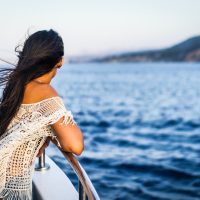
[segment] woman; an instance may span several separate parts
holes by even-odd
[[[63,60],[64,50],[62,38],[54,30],[50,29],[49,31],[45,30],[39,31],[29,36],[25,42],[21,52],[16,46],[15,50],[18,54],[18,63],[14,69],[6,68],[0,70],[0,85],[5,84],[0,104],[0,197],[6,200],[11,199],[32,199],[32,181],[31,177],[34,170],[34,161],[36,156],[40,156],[44,149],[48,144],[50,139],[59,146],[62,150],[73,153],[80,156],[84,148],[83,134],[73,118],[71,111],[67,110],[62,99],[50,84],[52,78],[56,75],[57,69],[63,65],[64,59]]]

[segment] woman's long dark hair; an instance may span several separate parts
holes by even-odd
[[[31,81],[51,71],[57,63],[61,60],[64,53],[64,47],[62,39],[56,31],[50,29],[49,31],[45,30],[38,31],[29,36],[25,41],[22,50],[19,50],[20,44],[15,48],[15,52],[17,52],[18,61],[15,68],[0,68],[0,86],[5,86],[3,90],[2,96],[0,100],[0,137],[6,131],[9,124],[17,112],[23,100],[25,88],[25,85]]]

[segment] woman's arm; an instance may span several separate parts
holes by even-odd
[[[57,139],[60,145],[62,150],[67,152],[71,152],[77,155],[81,155],[84,149],[84,139],[82,131],[80,129],[76,123],[74,123],[73,115],[72,117],[69,112],[69,114],[64,112],[62,113],[66,115],[61,116],[63,117],[58,118],[56,122],[50,124],[54,133],[57,137],[56,139]],[[51,86],[49,86],[45,91],[45,98],[49,98],[55,96],[59,96],[56,90]],[[62,104],[63,108],[62,106],[63,111],[68,109],[66,109]],[[61,103],[64,104],[63,102]]]
[[[80,156],[84,149],[84,139],[83,134],[79,127],[75,124],[72,123],[72,121],[66,125],[67,124],[59,124],[64,121],[62,120],[64,119],[63,117],[60,119],[55,123],[51,125],[55,134],[57,137],[63,151],[70,152]]]

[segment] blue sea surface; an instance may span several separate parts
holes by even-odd
[[[200,200],[200,64],[169,63],[133,64],[99,64],[95,63],[93,64],[67,64],[62,67],[52,81],[52,84],[63,98],[67,109],[72,111],[74,118],[84,134],[85,145],[85,149],[81,156],[77,157],[79,161],[87,173],[102,200],[196,200]],[[57,163],[72,181],[72,182],[77,187],[77,178],[73,171],[58,149],[51,143],[45,152]]]

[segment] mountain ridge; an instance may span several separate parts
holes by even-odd
[[[97,62],[101,63],[106,62],[106,63],[111,62],[200,62],[200,36],[194,36],[174,45],[170,47],[159,49],[154,50],[154,49],[150,50],[136,51],[114,54],[101,57],[83,59],[84,62]]]

